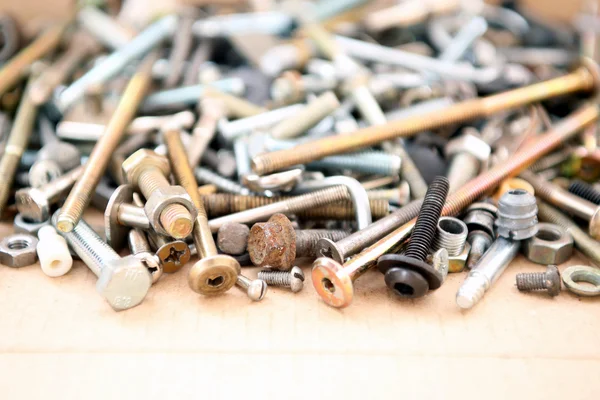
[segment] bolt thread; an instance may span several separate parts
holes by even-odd
[[[258,279],[265,281],[268,285],[286,287],[290,287],[291,277],[291,273],[286,271],[260,271],[258,274]]]
[[[145,234],[143,230],[137,229],[131,229],[128,234],[128,242],[131,253],[135,255],[136,254],[147,252],[149,253],[153,251],[152,250],[148,242]]]
[[[206,184],[213,184],[220,190],[225,192],[232,193],[240,195],[247,195],[251,192],[247,188],[243,186],[238,183],[223,177],[212,171],[208,169],[201,167],[197,167],[195,170],[195,176],[197,180],[201,183]]]
[[[147,167],[140,173],[137,184],[145,198],[148,199],[153,193],[162,188],[170,187],[170,184],[166,178],[160,170],[156,168],[152,167]]]
[[[573,148],[569,147],[565,148],[541,158],[530,166],[530,170],[537,173],[557,166],[568,160],[572,153]]]
[[[546,290],[546,273],[520,273],[516,275],[516,284],[519,291],[527,291]]]
[[[576,181],[571,183],[568,189],[569,192],[580,197],[589,201],[597,205],[600,205],[600,192],[596,190],[590,185],[584,182],[580,181]]]
[[[464,248],[468,233],[468,230],[466,226],[462,221],[449,217],[441,217],[440,222],[443,220],[451,220],[463,229],[459,234],[450,232],[442,228],[438,222],[436,234],[432,246],[432,251],[436,251],[444,247],[448,252],[448,256],[456,256],[460,255]]]
[[[468,309],[471,308],[480,301],[483,297],[485,293],[486,289],[486,283],[484,279],[478,276],[468,276],[457,292],[456,301],[459,306],[464,309]]]
[[[373,152],[371,153],[362,153],[351,155],[330,156],[323,159],[312,162],[306,166],[310,169],[325,169],[348,170],[368,174],[388,176],[398,176],[400,172],[401,160],[398,156],[379,152]]]
[[[299,212],[296,214],[299,218],[307,220],[334,220],[347,221],[354,220],[356,216],[354,207],[351,201],[344,201],[313,208]],[[378,200],[370,200],[370,205],[372,218],[376,220],[384,217],[389,214],[389,203],[385,200]]]
[[[170,236],[176,238],[184,238],[190,234],[194,222],[192,216],[186,207],[180,204],[168,204],[162,211],[160,215],[160,221],[161,225]]]
[[[554,185],[549,182],[542,179],[538,176],[530,171],[524,171],[519,175],[524,179],[531,184],[535,191],[535,195],[544,199],[549,200],[553,198],[558,192],[562,190],[558,187]]]
[[[541,221],[553,223],[561,227],[572,235],[576,247],[591,260],[598,265],[600,265],[600,243],[589,236],[568,217],[557,209],[543,202],[538,202],[538,215]]]
[[[317,242],[322,238],[326,238],[333,241],[337,241],[347,237],[349,233],[347,231],[339,230],[296,230],[296,257],[315,257],[317,254]]]
[[[410,242],[405,253],[406,257],[414,258],[423,261],[425,260],[435,236],[438,222],[449,188],[448,180],[444,177],[436,177],[429,187],[424,198],[423,204],[419,213],[412,233]]]
[[[315,207],[333,203],[349,198],[348,189],[344,186],[334,186],[329,188],[319,190],[290,198],[284,201],[290,213],[294,213]]]

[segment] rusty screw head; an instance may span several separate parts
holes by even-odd
[[[284,214],[275,214],[265,223],[257,223],[251,228],[248,240],[248,250],[252,263],[257,266],[264,267],[276,270],[290,270],[296,257],[296,234],[291,222]]]

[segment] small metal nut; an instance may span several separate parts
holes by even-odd
[[[573,237],[561,227],[557,225],[548,223],[538,223],[538,232],[524,243],[524,251],[527,258],[532,262],[545,265],[559,265],[565,262],[571,257],[573,250]]]
[[[160,188],[153,192],[144,205],[144,209],[153,228],[158,233],[162,235],[169,236],[169,232],[164,229],[160,221],[162,211],[170,204],[179,204],[184,206],[190,213],[193,219],[195,219],[197,215],[197,211],[193,203],[191,198],[182,186],[170,186],[166,188]]]
[[[562,279],[565,286],[568,290],[578,295],[591,297],[592,296],[600,296],[600,269],[588,266],[583,266],[579,265],[570,267],[564,270],[562,274]],[[593,287],[581,284],[578,282],[585,282],[594,285]]]
[[[37,222],[30,220],[26,218],[21,214],[16,214],[14,221],[14,231],[17,233],[25,233],[36,236],[38,232],[43,226],[50,225],[50,219],[42,222]]]
[[[37,259],[36,247],[38,242],[37,238],[28,234],[14,234],[4,238],[0,243],[0,262],[4,265],[16,268],[22,267],[34,264]]]
[[[464,269],[471,249],[471,245],[466,241],[464,247],[461,253],[455,256],[449,256],[448,258],[449,268],[449,272],[453,273],[458,272],[462,272]]]

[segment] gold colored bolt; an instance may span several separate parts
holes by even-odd
[[[498,184],[504,179],[519,173],[540,157],[547,154],[561,144],[574,136],[584,128],[598,119],[599,109],[594,104],[583,107],[566,118],[555,124],[553,128],[544,134],[536,141],[525,147],[504,162],[481,174],[448,196],[442,212],[444,216],[455,215]],[[312,280],[318,295],[328,304],[334,307],[345,307],[351,304],[354,292],[353,281],[373,267],[380,256],[397,250],[410,235],[414,226],[415,218],[392,232],[350,259],[343,265],[329,258],[321,257],[313,263]]]
[[[71,232],[82,217],[84,210],[89,203],[99,182],[109,163],[112,155],[122,138],[126,129],[133,118],[150,85],[152,79],[151,70],[157,55],[152,53],[145,59],[129,82],[117,107],[105,129],[104,133],[97,142],[85,166],[84,172],[71,191],[62,208],[57,221],[57,228],[63,232]]]
[[[198,192],[198,186],[192,169],[189,163],[186,150],[182,142],[179,130],[169,130],[164,133],[164,139],[167,147],[168,155],[176,181],[183,186],[191,198],[197,210],[197,215],[192,235],[200,260],[191,268],[188,278],[189,285],[194,291],[206,295],[219,294],[227,291],[235,285],[241,270],[239,263],[231,256],[219,254],[216,247],[211,231],[208,224],[208,220],[201,197]]]
[[[408,137],[421,132],[492,115],[499,112],[517,108],[532,103],[574,92],[591,92],[598,89],[600,80],[600,72],[597,65],[591,60],[584,59],[583,65],[572,72],[563,76],[543,82],[485,97],[472,99],[453,104],[442,110],[407,118],[382,125],[368,127],[346,135],[328,137],[311,141],[283,150],[258,155],[252,159],[252,168],[255,173],[262,175],[299,164],[304,164],[327,156],[354,151],[399,137]]]
[[[0,95],[5,94],[23,77],[24,73],[33,62],[39,59],[54,49],[59,43],[63,33],[69,23],[63,23],[54,26],[42,33],[37,39],[9,61],[0,69]]]

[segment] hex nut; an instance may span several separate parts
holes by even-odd
[[[24,233],[32,235],[37,236],[39,230],[44,226],[50,225],[50,219],[42,222],[36,222],[26,218],[21,214],[16,214],[14,221],[14,229],[15,233]]]
[[[145,149],[139,149],[127,158],[122,165],[123,174],[129,184],[138,185],[139,176],[144,169],[153,167],[159,169],[166,177],[170,172],[170,168],[169,163],[166,157],[162,156],[151,150]]]
[[[152,227],[158,233],[165,236],[170,236],[168,232],[163,227],[160,221],[161,213],[168,205],[175,204],[183,205],[190,213],[193,220],[197,217],[197,211],[190,196],[183,187],[177,185],[155,190],[147,200],[144,206],[144,209]]]
[[[524,252],[528,260],[538,264],[549,265],[559,265],[567,261],[571,256],[573,252],[573,248],[574,244],[572,236],[561,227],[557,225],[548,223],[538,223],[538,232],[524,243]]]
[[[464,269],[471,249],[471,245],[466,241],[463,250],[459,255],[453,256],[448,256],[448,268],[449,272],[453,273],[458,272],[462,272]]]
[[[0,243],[0,263],[9,267],[18,268],[34,264],[37,260],[37,255],[36,248],[38,241],[37,237],[27,234],[20,233],[5,237]]]

